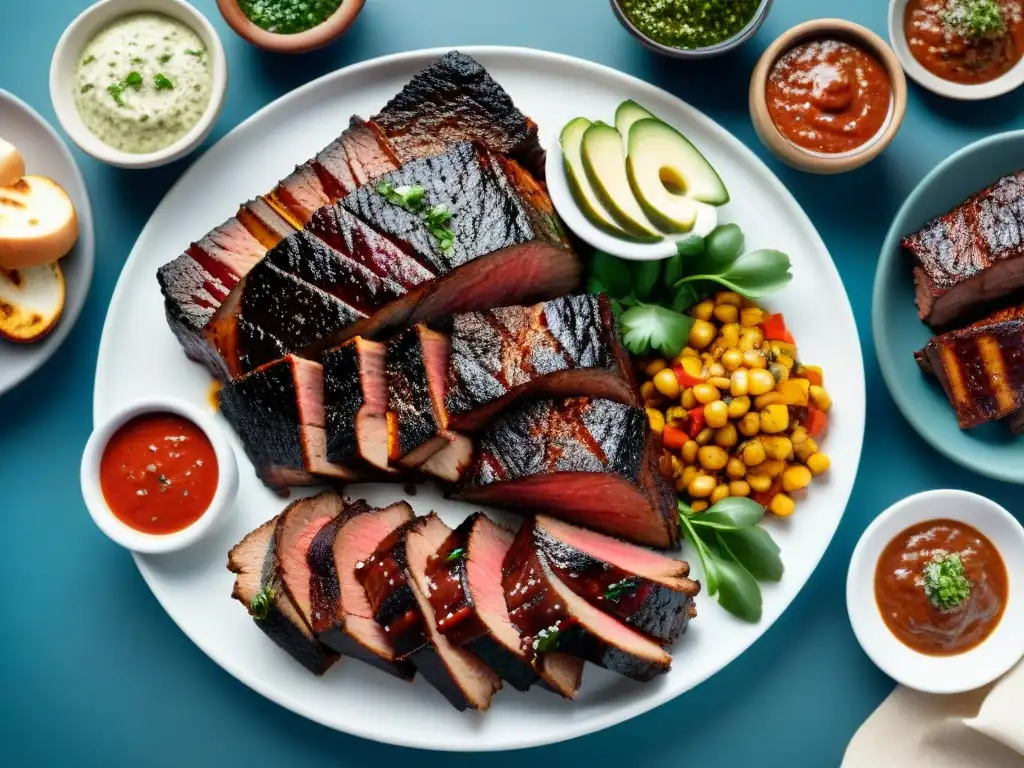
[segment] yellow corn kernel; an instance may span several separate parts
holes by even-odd
[[[705,498],[711,495],[711,494],[717,486],[717,480],[713,477],[706,475],[697,475],[689,484],[687,488],[688,494],[694,498]]]
[[[714,431],[711,427],[706,427],[700,431],[695,439],[700,446],[708,445],[712,440],[714,435]]]
[[[681,351],[680,356],[682,358],[688,358],[692,357],[694,358],[698,357],[698,352],[693,347],[687,346]]]
[[[717,429],[725,427],[728,422],[728,406],[723,400],[717,400],[706,405],[704,409],[704,416],[707,426]]]
[[[748,466],[758,466],[766,460],[767,454],[764,447],[759,439],[755,439],[748,442],[744,447],[742,453],[742,460]]]
[[[758,349],[743,350],[743,362],[745,367],[752,369],[762,369],[767,367],[766,359],[763,353]]]
[[[647,364],[644,369],[645,375],[652,377],[660,371],[667,367],[667,361],[663,358],[656,358]]]
[[[769,504],[768,508],[771,513],[780,517],[787,517],[793,514],[795,510],[795,503],[793,499],[784,493],[777,493],[772,498]]]
[[[783,402],[788,405],[799,406],[807,406],[809,401],[809,382],[805,379],[791,379],[777,383],[776,389],[783,397]]]
[[[706,369],[717,361],[715,355],[707,351],[705,351],[700,354],[699,358],[704,366]]]
[[[658,394],[652,381],[646,381],[641,384],[640,389],[642,398],[645,402],[650,401],[658,397]]]
[[[785,398],[782,392],[774,390],[764,394],[757,396],[754,401],[754,408],[757,410],[762,410],[766,408],[770,405],[785,404]]]
[[[789,425],[789,411],[788,406],[782,405],[770,405],[760,412],[760,430],[767,433],[776,434],[786,431]]]
[[[710,379],[714,379],[716,377],[721,377],[725,375],[726,371],[723,365],[719,362],[715,362],[708,368],[708,372]]]
[[[683,391],[680,400],[681,405],[684,409],[689,410],[695,408],[697,404],[692,388],[688,388]]]
[[[832,402],[830,397],[827,392],[822,386],[812,385],[809,388],[809,395],[811,404],[818,409],[822,411],[827,411],[831,408]]]
[[[711,319],[714,308],[714,303],[711,299],[707,299],[698,303],[691,308],[689,313],[694,317],[700,320],[707,321]]]
[[[806,428],[801,425],[797,425],[790,433],[790,439],[794,447],[798,446],[807,440],[808,436]]]
[[[646,407],[645,410],[647,414],[651,430],[657,434],[661,434],[664,430],[665,422],[664,415],[658,409],[650,407]]]
[[[818,385],[823,387],[823,370],[820,366],[812,365],[802,365],[802,375],[806,378],[810,379],[813,378],[822,383]]]
[[[720,399],[720,392],[716,387],[709,383],[702,383],[693,387],[693,393],[698,403],[705,405]]]
[[[731,291],[720,291],[714,295],[714,299],[716,305],[730,305],[739,308],[742,303],[742,297],[738,293]]]
[[[698,456],[698,460],[701,466],[705,469],[714,472],[724,469],[728,462],[728,455],[725,450],[718,446],[714,445],[705,445],[699,449]]]
[[[743,358],[743,354],[738,348],[730,347],[723,354],[720,360],[725,371],[730,372],[735,370],[742,365]]]
[[[694,321],[688,337],[689,345],[699,350],[704,349],[710,345],[716,336],[717,330],[715,326],[707,321],[699,319]]]
[[[794,358],[786,354],[776,354],[776,362],[784,366],[787,370],[791,372],[795,364]]]
[[[777,460],[787,460],[793,451],[793,445],[790,439],[784,436],[762,435],[759,439],[764,448],[767,458]]]
[[[760,417],[756,412],[750,411],[740,420],[738,427],[740,433],[746,437],[755,437],[760,431]]]
[[[731,419],[741,419],[749,410],[751,405],[750,398],[745,395],[741,396],[734,396],[728,404],[728,414]]]
[[[685,373],[695,378],[705,379],[707,375],[698,357],[686,357],[681,361],[681,366]]]
[[[776,361],[769,364],[768,369],[774,380],[778,383],[786,381],[790,377],[790,372],[788,368]]]
[[[664,396],[673,400],[679,397],[680,391],[679,382],[674,372],[668,368],[664,368],[654,375],[653,381],[656,389]]]
[[[738,322],[739,314],[739,308],[730,304],[719,304],[714,308],[713,317],[721,323],[733,323]]]
[[[724,376],[713,376],[707,380],[708,382],[720,390],[727,392],[731,389],[731,379]]]
[[[686,409],[680,406],[672,406],[665,411],[666,423],[672,426],[678,426],[687,420],[688,416]]]
[[[768,490],[772,484],[772,478],[766,475],[758,473],[749,473],[746,477],[746,481],[752,490],[756,492],[762,493]]]
[[[692,480],[701,473],[696,465],[691,465],[686,467],[685,467],[679,478],[679,483],[676,485],[681,485],[680,490],[685,490],[689,485]]]
[[[741,479],[735,479],[728,484],[730,496],[741,497],[749,496],[751,489],[750,485],[745,481]]]
[[[806,466],[814,476],[820,475],[829,470],[831,462],[829,458],[826,454],[818,452],[807,458],[806,462]]]
[[[742,460],[735,457],[729,459],[726,468],[726,473],[730,478],[737,479],[744,477],[747,471],[747,466]]]
[[[741,310],[740,315],[740,325],[744,327],[754,327],[760,325],[763,321],[763,312],[760,308],[754,307],[749,307]]]
[[[724,344],[723,351],[726,348],[738,347],[740,336],[740,328],[738,323],[727,323],[721,327],[719,335]]]
[[[808,437],[803,442],[795,446],[794,451],[795,457],[800,461],[806,463],[810,457],[817,453],[819,449],[815,439]]]
[[[804,489],[810,484],[812,477],[811,471],[807,467],[797,464],[788,466],[783,473],[782,478],[782,487],[786,492],[790,492]]]
[[[686,441],[683,445],[681,451],[681,457],[686,464],[691,465],[695,463],[700,446],[696,441],[691,439]]]
[[[708,505],[707,501],[702,500],[693,501],[690,505],[690,508],[697,513],[702,512],[708,509]]]
[[[782,475],[786,468],[786,463],[782,461],[770,459],[763,462],[755,468],[758,473],[767,475],[773,479]]]
[[[718,484],[712,492],[710,498],[710,503],[714,504],[730,496],[729,484]]]
[[[748,394],[756,397],[770,392],[774,389],[776,382],[772,375],[766,370],[759,367],[749,371]]]
[[[743,351],[759,350],[764,340],[763,332],[757,327],[746,328],[742,331],[739,341],[739,348]]]
[[[773,352],[777,359],[781,356],[785,356],[792,360],[796,355],[796,345],[791,343],[775,340],[771,340],[769,349]],[[790,362],[788,367],[792,367],[792,362]]]
[[[727,449],[733,448],[738,443],[738,432],[736,426],[731,423],[726,423],[723,427],[719,428],[715,437],[715,444]]]
[[[735,397],[746,396],[749,390],[749,373],[748,369],[740,367],[733,371],[730,380],[730,394]]]

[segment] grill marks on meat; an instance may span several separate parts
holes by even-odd
[[[672,658],[659,644],[591,605],[568,588],[552,568],[545,553],[533,546],[530,526],[524,526],[517,536],[506,558],[503,570],[504,589],[511,620],[522,636],[525,650],[532,656],[543,658],[548,652],[557,651],[581,658],[633,679],[646,682],[668,671]]]
[[[1014,307],[994,314],[967,327],[934,337],[917,355],[921,367],[936,376],[954,409],[961,429],[968,429],[988,421],[998,420],[1017,412],[1024,403],[1024,307]]]
[[[324,396],[327,442],[327,456],[330,461],[344,463],[360,459],[381,470],[388,470],[388,429],[387,418],[388,396],[385,375],[385,344],[357,337],[324,354],[322,360],[324,375]]]
[[[608,299],[604,296],[575,295],[563,297],[530,307],[504,307],[493,310],[455,315],[451,321],[451,355],[446,377],[445,407],[451,428],[467,431],[476,431],[515,400],[528,396],[553,397],[579,395],[601,397],[637,406],[636,388],[628,358],[621,347]]]
[[[446,337],[419,324],[414,328],[404,332],[387,343],[386,362],[386,376],[388,396],[387,424],[389,461],[404,467],[417,467],[455,439],[444,431],[442,411],[443,383],[448,360],[448,346]]]
[[[675,642],[695,614],[694,599],[700,588],[700,584],[688,578],[689,567],[687,563],[541,515],[524,523],[534,548],[543,552],[550,568],[569,588],[592,605],[640,631],[665,643]]]
[[[318,175],[310,163],[299,166],[279,183],[264,199],[271,206],[296,229],[301,229],[317,209],[330,203],[331,199],[324,189]]]
[[[543,178],[544,154],[537,137],[537,126],[517,109],[508,95],[477,61],[457,51],[451,51],[418,73],[372,120],[389,137],[402,161],[438,153],[448,144],[467,139],[481,140],[494,152],[508,155],[518,160],[538,178]]]
[[[659,449],[649,433],[644,410],[603,399],[583,397],[526,402],[511,409],[483,432],[478,442],[475,461],[460,483],[455,498],[526,511],[542,511],[636,543],[663,548],[675,546],[678,538],[674,495],[660,476],[657,467]]]
[[[940,329],[959,319],[975,315],[993,302],[1006,297],[1024,287],[1024,170],[1001,178],[993,185],[971,197],[948,213],[931,221],[918,232],[904,238],[901,245],[915,260],[914,274],[920,317],[933,328]]]
[[[290,485],[316,484],[319,478],[350,480],[359,477],[351,469],[327,461],[322,372],[320,364],[289,356],[257,369],[244,377],[228,383],[219,393],[221,410],[238,435],[261,480],[270,488],[285,493]]]

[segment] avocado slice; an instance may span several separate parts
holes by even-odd
[[[598,198],[585,172],[581,156],[581,149],[583,134],[591,126],[591,121],[579,116],[566,124],[561,133],[559,139],[562,151],[567,180],[575,201],[588,220],[603,231],[616,236],[625,238],[632,237],[616,223]]]
[[[628,154],[628,144],[630,128],[636,122],[642,119],[649,118],[658,119],[654,115],[636,102],[632,100],[626,100],[619,105],[615,113],[615,126],[623,139],[625,150]]]
[[[598,198],[619,225],[635,238],[647,241],[661,240],[663,235],[645,214],[631,188],[627,175],[622,139],[615,128],[602,122],[595,122],[584,130],[581,145],[582,163],[586,174]]]

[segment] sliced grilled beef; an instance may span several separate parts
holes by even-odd
[[[934,329],[941,330],[957,320],[980,315],[995,302],[1024,288],[1024,170],[1002,178],[993,185],[971,197],[948,213],[931,221],[919,231],[902,239],[902,247],[913,257],[917,304],[921,318]]]
[[[331,199],[325,190],[316,171],[312,166],[311,161],[299,166],[290,174],[282,180],[265,197],[266,202],[271,206],[296,229],[301,229],[317,209],[330,203]]]
[[[322,371],[320,364],[292,356],[288,356],[258,369],[240,379],[230,382],[220,390],[219,397],[221,410],[238,435],[261,480],[269,487],[283,493],[289,486],[315,484],[320,477],[347,480],[357,479],[358,475],[349,468],[330,462],[326,456],[326,442]]]
[[[1018,411],[1024,403],[1024,306],[1000,311],[967,327],[934,337],[917,355],[923,368],[937,377],[956,413],[960,429],[968,429],[988,421],[1001,419]]]
[[[421,71],[372,119],[391,140],[402,162],[442,152],[446,145],[462,140],[475,139],[483,141],[492,151],[514,157],[539,179],[544,177],[544,153],[537,138],[537,126],[517,109],[508,95],[477,61],[457,51],[451,51]]]
[[[342,141],[357,188],[390,171],[397,169],[401,164],[395,153],[393,146],[380,127],[366,122],[357,116],[352,116],[349,127],[343,134]]]
[[[649,431],[644,410],[603,399],[582,397],[528,402],[517,405],[490,425],[479,438],[474,462],[461,481],[455,494],[457,498],[516,510],[545,512],[630,541],[660,548],[674,547],[679,539],[674,496],[658,472],[660,450]]]
[[[425,631],[430,642],[415,653],[412,660],[425,679],[447,698],[450,703],[459,710],[469,709],[488,710],[493,694],[502,687],[500,678],[476,655],[464,648],[457,647],[437,629],[437,619],[428,597],[433,587],[427,573],[428,563],[452,532],[435,514],[423,517],[420,525],[407,529],[405,533],[408,583],[422,617]]]
[[[331,200],[338,200],[354,191],[358,186],[349,163],[342,136],[338,137],[308,162],[320,180],[322,188]]]
[[[535,548],[544,553],[551,569],[570,589],[596,607],[644,633],[668,644],[678,639],[695,613],[694,600],[700,589],[700,584],[688,578],[689,567],[687,563],[545,516],[539,516],[524,523]]]
[[[449,433],[452,438],[451,442],[420,465],[419,470],[425,475],[444,484],[455,484],[472,463],[474,447],[472,441],[466,436],[456,433]]]
[[[390,462],[406,468],[417,467],[454,440],[443,430],[441,412],[442,393],[448,353],[447,339],[423,325],[419,325],[402,333],[387,343],[386,362],[386,377],[388,393],[388,453]]]
[[[344,655],[360,659],[393,675],[406,679],[412,679],[415,670],[410,663],[395,661],[395,651],[387,635],[375,620],[365,590],[356,578],[356,572],[380,543],[399,526],[411,520],[414,515],[408,504],[400,502],[383,509],[373,509],[362,500],[347,505],[342,513],[323,526],[316,535],[308,551],[308,564],[312,574],[310,593],[312,629],[324,644]]]
[[[524,526],[507,554],[503,569],[503,584],[511,621],[521,634],[526,651],[535,657],[556,651],[581,658],[633,679],[646,682],[668,671],[671,661],[669,654],[656,642],[593,606],[569,589],[552,568],[546,554],[535,547],[530,526]]]
[[[229,552],[227,568],[236,575],[232,596],[244,605],[259,628],[274,642],[314,674],[321,675],[338,659],[337,655],[318,642],[308,625],[284,589],[276,566],[274,534],[280,515],[251,532]]]
[[[445,405],[449,427],[470,432],[488,424],[496,414],[520,398],[583,395],[605,398],[632,405],[639,405],[636,388],[628,358],[620,344],[609,301],[606,296],[574,295],[556,299],[529,307],[517,306],[454,315],[450,322],[451,353],[446,376]]]
[[[506,681],[519,690],[527,690],[542,674],[548,686],[565,697],[572,698],[578,690],[582,675],[583,661],[563,654],[551,654],[544,657],[545,664],[534,666],[518,632],[509,620],[502,583],[502,566],[515,534],[478,512],[468,518],[445,540],[427,566],[427,576],[431,587],[429,598],[436,620],[436,629],[455,645],[464,647],[475,654]]]
[[[324,397],[327,439],[327,458],[333,462],[349,462],[360,459],[381,470],[388,469],[387,383],[385,377],[385,344],[357,337],[324,354],[322,360],[324,375]]]

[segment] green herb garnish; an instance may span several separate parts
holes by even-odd
[[[952,612],[961,608],[969,596],[972,584],[965,574],[965,569],[959,554],[954,553],[934,556],[924,569],[924,591],[932,605],[944,612]]]
[[[157,90],[164,90],[173,89],[174,86],[171,80],[161,73],[157,73],[154,77],[154,83]]]
[[[120,82],[111,84],[107,87],[107,91],[112,97],[118,107],[123,107],[124,103],[121,97],[125,90],[130,87],[136,90],[142,89],[143,79],[140,73],[133,70]]]
[[[656,350],[666,357],[676,357],[685,346],[695,319],[668,308],[651,304],[639,304],[624,311],[618,319],[623,333],[623,343],[632,354],[641,355]]]
[[[428,230],[439,242],[439,248],[443,251],[448,250],[454,246],[454,233],[449,227],[445,226],[452,218],[452,213],[445,204],[439,204],[426,209],[425,188],[419,185],[403,185],[395,187],[387,181],[382,181],[375,186],[376,191],[392,203],[412,213],[421,215]]]
[[[130,59],[130,63],[135,64],[143,64],[145,60],[140,57],[133,57]]]
[[[412,213],[420,213],[424,207],[425,189],[419,185],[402,185],[396,188],[388,182],[381,181],[376,187],[376,191],[383,196],[390,202]]]
[[[125,88],[122,83],[115,83],[107,86],[107,91],[112,97],[118,107],[123,107],[124,105],[121,96]]]
[[[250,609],[252,614],[255,619],[260,620],[265,620],[275,597],[275,590],[272,584],[269,584],[260,588],[250,603]]]
[[[88,83],[83,85],[80,89],[80,93],[86,93],[94,88],[94,84]]]
[[[955,33],[968,38],[996,37],[1005,33],[1006,27],[1002,7],[997,0],[952,0],[940,15],[942,23]]]
[[[459,547],[454,549],[446,556],[445,561],[447,563],[455,562],[466,559],[467,553],[464,548]]]
[[[639,584],[639,578],[631,577],[609,585],[604,594],[604,598],[612,602],[616,602],[624,595],[634,590]]]
[[[449,227],[445,226],[452,217],[452,213],[445,204],[438,204],[429,209],[424,216],[425,224],[431,233],[439,242],[439,247],[443,252],[453,247],[455,234]]]
[[[545,653],[554,651],[558,645],[561,632],[557,629],[542,629],[538,634],[536,639],[533,644],[534,650],[538,653]]]
[[[684,502],[678,502],[679,519],[683,535],[696,550],[704,571],[704,583],[710,596],[718,595],[718,602],[725,610],[742,619],[751,622],[759,621],[762,614],[763,600],[758,581],[777,581],[781,579],[784,569],[779,553],[779,548],[767,531],[757,525],[765,513],[764,507],[748,498],[730,497],[719,501],[703,513],[696,513]]]
[[[82,62],[83,65],[87,65],[92,63],[96,60],[96,56],[94,55],[90,55],[86,57],[85,57]]]
[[[165,64],[170,61],[174,54],[170,52],[167,52],[157,57],[157,61],[161,64]]]
[[[205,53],[205,49],[187,49],[183,52],[186,54],[197,58],[201,58]]]
[[[123,83],[126,87],[131,87],[136,90],[142,89],[143,79],[139,72],[132,70],[126,77]]]

